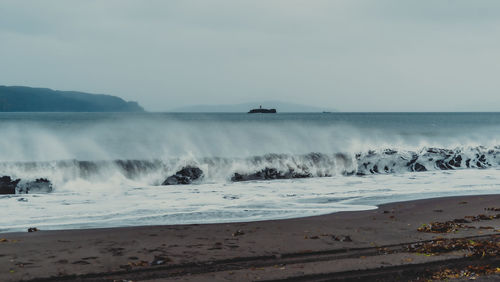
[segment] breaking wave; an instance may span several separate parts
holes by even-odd
[[[374,174],[385,174],[440,170],[496,168],[500,165],[500,146],[490,147],[477,146],[450,149],[444,148],[429,148],[425,147],[417,151],[413,151],[393,149],[373,150],[359,153],[336,153],[332,154],[318,153],[312,153],[296,155],[290,154],[267,154],[259,156],[240,158],[207,157],[198,159],[194,157],[168,159],[96,161],[63,160],[59,161],[31,162],[0,162],[0,174],[22,179],[23,182],[32,181],[39,178],[47,178],[53,183],[55,191],[81,189],[85,187],[101,188],[99,184],[112,185],[116,187],[129,186],[159,185],[169,176],[186,166],[199,167],[203,172],[203,177],[197,183],[224,183],[243,180],[263,180],[312,177],[347,176],[360,176]]]
[[[240,114],[174,114],[152,113],[145,114],[25,113],[0,114],[0,176],[9,176],[21,184],[47,178],[53,185],[54,191],[127,191],[131,188],[161,185],[169,177],[189,166],[198,168],[204,173],[192,183],[230,183],[234,181],[261,180],[315,177],[352,177],[375,174],[399,174],[411,172],[498,167],[499,162],[497,156],[500,150],[500,115],[495,113],[485,114],[326,114],[282,114],[267,116]]]

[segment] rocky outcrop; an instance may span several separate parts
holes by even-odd
[[[38,193],[48,193],[52,192],[53,188],[52,184],[48,179],[44,178],[40,178],[33,181],[27,182],[21,185],[19,185],[18,189],[18,193],[21,194],[26,194],[31,193],[29,194]]]
[[[48,193],[52,192],[53,188],[52,183],[48,179],[44,178],[40,178],[35,180],[36,181],[21,182],[21,179],[14,180],[9,176],[4,176],[0,178],[0,194],[14,194],[43,193]]]
[[[20,180],[20,179],[13,180],[10,176],[2,176],[4,177],[0,177],[0,194],[15,194],[16,192],[16,187]]]
[[[163,185],[169,185],[190,184],[194,181],[201,178],[203,175],[203,171],[197,167],[189,166],[187,166],[178,171],[173,175],[167,178],[162,184]]]
[[[414,171],[418,172],[432,170],[452,170],[464,168],[477,168],[481,169],[499,165],[500,149],[499,145],[492,149],[488,149],[480,146],[469,148],[458,148],[453,150],[438,148],[425,148],[419,152],[412,152],[408,151],[398,152],[394,150],[376,151],[369,151],[365,154],[356,154],[356,159],[358,166],[356,174],[360,175]]]
[[[304,178],[308,178],[313,176],[310,173],[306,172],[299,173],[290,168],[288,171],[280,171],[274,168],[267,168],[267,167],[255,173],[245,174],[235,173],[231,179],[234,182],[244,181],[257,180],[266,180],[281,179]]]

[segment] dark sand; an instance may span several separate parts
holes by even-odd
[[[475,240],[497,238],[500,233],[500,219],[473,222],[474,229],[460,229],[456,232],[439,234],[418,232],[417,227],[433,221],[445,221],[483,214],[492,215],[500,212],[486,211],[489,207],[500,208],[500,195],[473,196],[442,198],[386,204],[375,210],[355,212],[343,212],[320,216],[284,220],[223,224],[160,226],[58,231],[46,231],[0,234],[0,281],[38,280],[43,281],[121,281],[126,280],[141,281],[145,280],[164,281],[170,280],[189,281],[247,281],[258,280],[325,281],[347,279],[401,281],[413,279],[429,271],[452,266],[464,267],[472,263],[499,265],[500,257],[477,259],[464,257],[464,252],[458,251],[429,256],[407,252],[408,244],[438,238],[471,237]],[[490,281],[495,281],[499,276],[489,276]],[[480,226],[494,229],[479,229]]]

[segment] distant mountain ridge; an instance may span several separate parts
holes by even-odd
[[[73,91],[61,91],[44,88],[36,88],[21,86],[0,86],[0,112],[142,112],[145,110],[136,102],[128,102],[116,96],[101,94],[95,94]]]
[[[297,104],[279,101],[262,101],[260,102],[256,102],[236,104],[216,105],[197,105],[181,107],[170,110],[170,112],[236,112],[242,112],[246,113],[251,109],[259,108],[260,105],[264,108],[275,108],[278,113],[283,112],[321,112],[325,111],[332,112],[336,112],[337,110],[325,107],[325,108]]]

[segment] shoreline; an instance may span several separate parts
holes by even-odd
[[[438,266],[463,265],[470,263],[488,263],[500,266],[500,257],[496,256],[483,261],[472,258],[464,258],[463,252],[451,252],[426,256],[404,251],[408,245],[437,239],[468,238],[475,240],[497,240],[500,235],[500,218],[469,222],[468,227],[445,233],[428,233],[416,231],[425,224],[449,221],[482,214],[495,216],[499,212],[485,210],[489,208],[500,208],[500,194],[465,196],[437,198],[382,204],[377,209],[360,211],[346,211],[323,215],[287,219],[246,222],[129,227],[0,233],[0,281],[32,280],[37,281],[105,281],[123,279],[138,281],[146,280],[213,281],[239,281],[298,279],[305,281],[321,281],[325,279],[354,279],[358,274],[390,279],[396,273],[406,273],[407,277]]]

